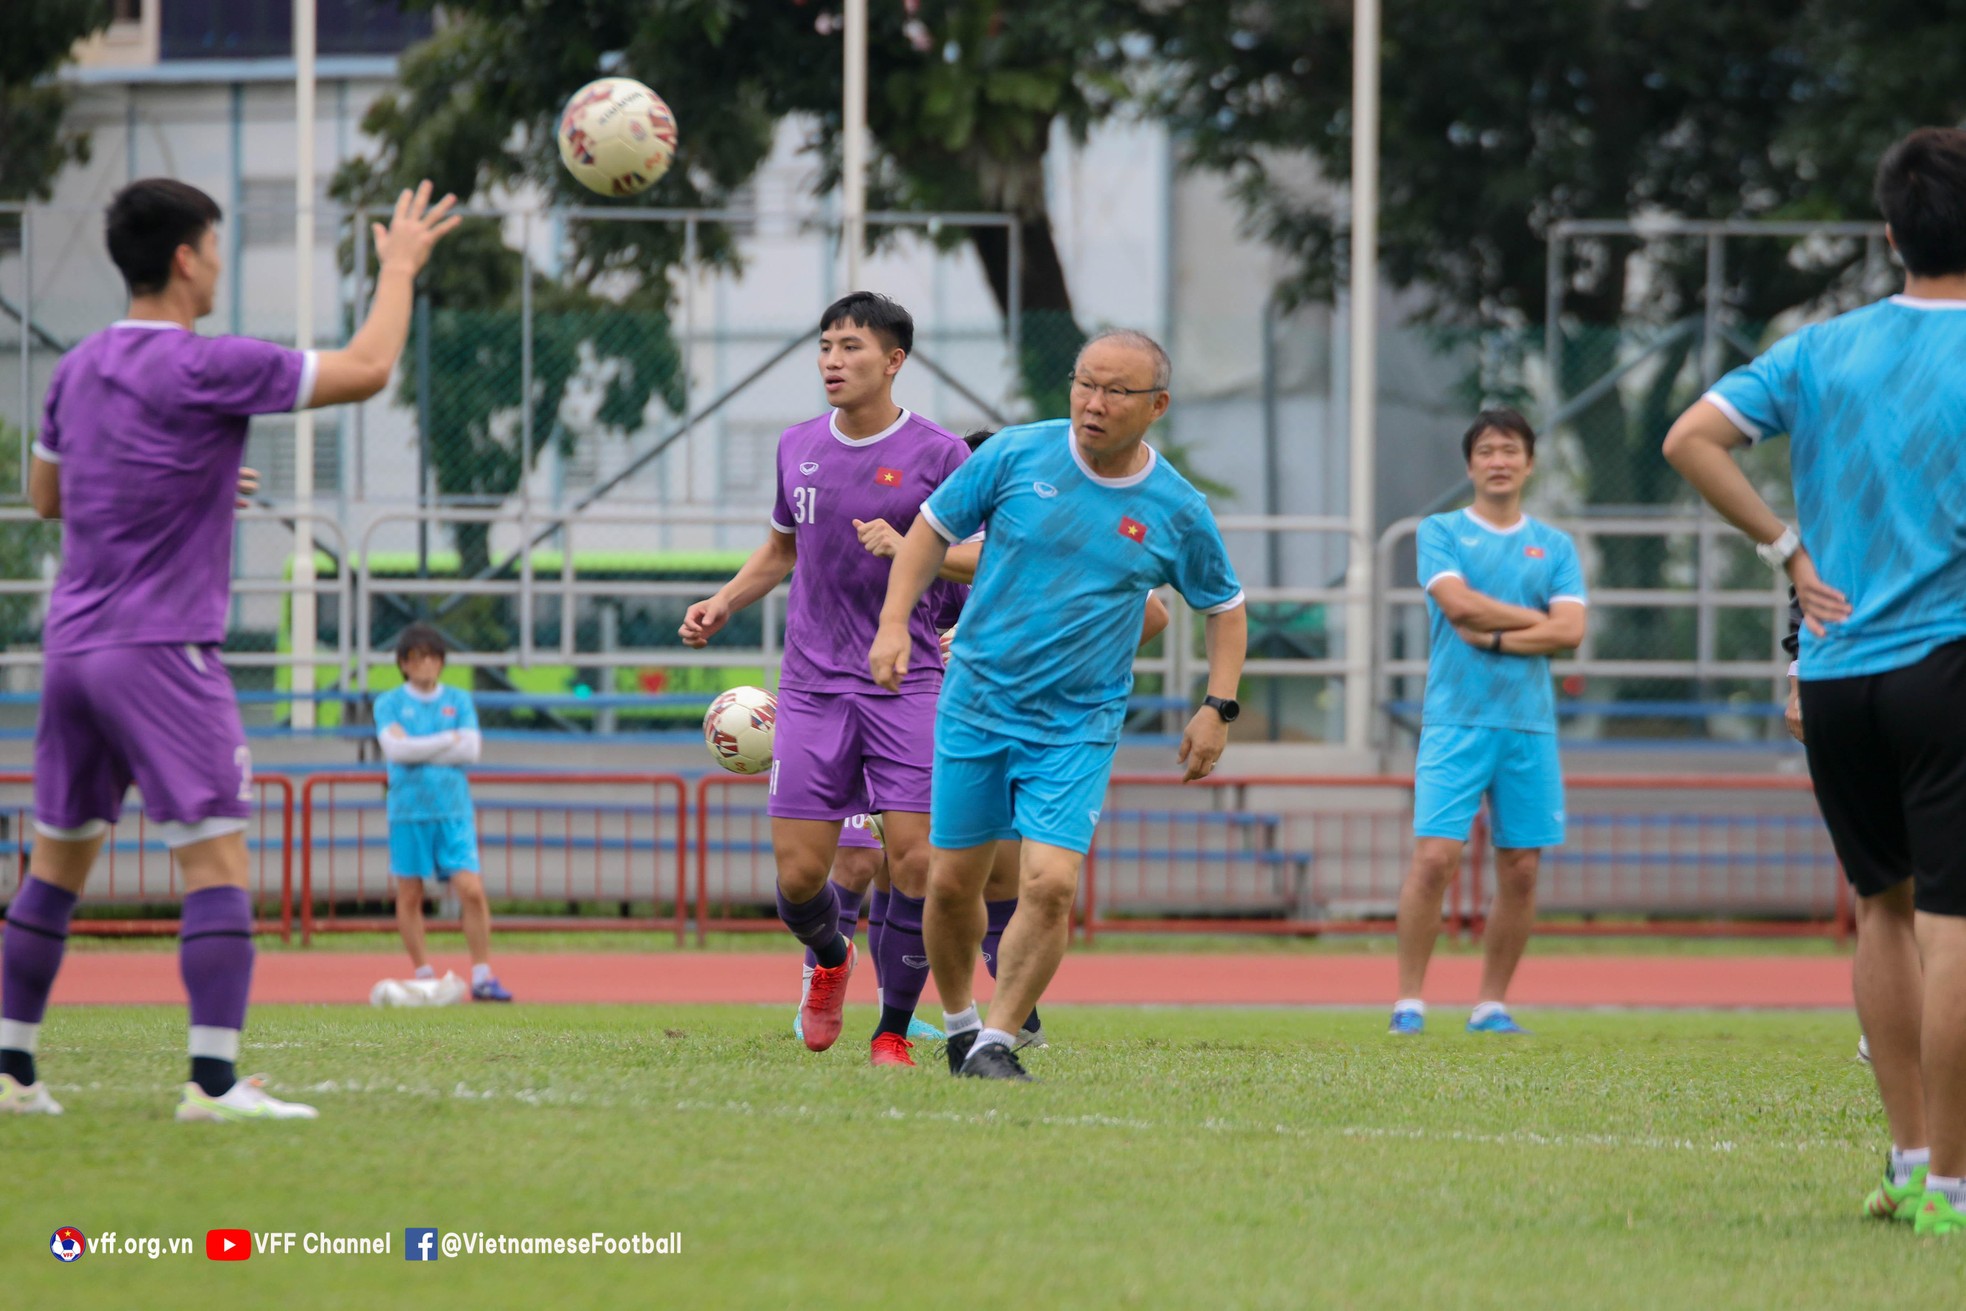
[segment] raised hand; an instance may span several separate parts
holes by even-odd
[[[413,275],[424,267],[436,243],[459,225],[461,218],[451,212],[456,204],[455,194],[447,194],[433,206],[430,202],[432,183],[426,179],[413,192],[406,189],[399,195],[392,218],[386,227],[379,222],[371,226],[378,261],[382,266],[405,268]]]

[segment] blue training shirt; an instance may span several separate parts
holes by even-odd
[[[1171,583],[1194,609],[1213,614],[1242,605],[1244,596],[1205,498],[1153,450],[1145,470],[1118,480],[1094,475],[1078,451],[1068,419],[1011,427],[996,434],[930,496],[921,513],[949,542],[959,542],[988,526],[975,582],[954,642],[938,712],[1018,739],[1057,744],[1117,742],[1133,680],[1132,664],[1139,641],[1143,592]]]
[[[465,770],[459,766],[430,763],[402,764],[391,762],[388,766],[387,814],[391,821],[416,821],[472,818],[473,812]],[[405,684],[378,697],[373,714],[378,735],[391,724],[398,725],[409,738],[424,737],[451,730],[478,730],[479,722],[474,703],[468,691],[442,683],[430,699],[420,698]]]
[[[1798,671],[1802,679],[1830,679],[1879,673],[1915,664],[1940,645],[1966,636],[1966,302],[1894,297],[1791,333],[1754,361],[1724,376],[1706,396],[1751,440],[1788,432],[1800,535],[1824,581],[1847,594],[1853,613],[1821,639],[1803,628]]]
[[[1475,591],[1500,602],[1546,611],[1557,601],[1589,602],[1575,545],[1565,533],[1526,515],[1509,529],[1498,529],[1465,509],[1427,517],[1416,534],[1419,582],[1428,591],[1430,657],[1423,709],[1423,727],[1454,725],[1552,733],[1557,729],[1548,657],[1501,654],[1474,648],[1460,637],[1432,597],[1433,584],[1447,577],[1459,578]]]

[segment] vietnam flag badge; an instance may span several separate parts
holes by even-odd
[[[1146,526],[1140,522],[1128,516],[1122,516],[1119,526],[1119,533],[1135,542],[1144,544],[1146,533]]]
[[[875,482],[886,487],[899,487],[903,479],[903,472],[897,469],[886,467],[878,467]]]

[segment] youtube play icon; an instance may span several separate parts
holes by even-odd
[[[241,1261],[249,1259],[252,1255],[250,1230],[242,1229],[210,1229],[206,1235],[205,1252],[208,1259],[215,1261]]]

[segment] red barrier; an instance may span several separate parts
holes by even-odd
[[[701,776],[696,785],[696,895],[695,916],[697,944],[704,945],[706,931],[713,925],[724,931],[762,931],[783,928],[775,915],[733,915],[733,904],[753,910],[775,906],[776,868],[770,841],[770,822],[766,812],[766,775],[737,775],[718,773]],[[717,886],[719,914],[711,920],[711,883]],[[713,810],[713,795],[720,800]]]
[[[125,808],[124,817],[109,833],[81,901],[84,912],[72,920],[71,933],[107,936],[168,936],[180,931],[177,918],[98,918],[87,910],[104,905],[138,906],[177,901],[181,896],[174,861],[153,833],[139,802]],[[293,927],[293,828],[295,793],[289,777],[264,773],[253,777],[254,809],[246,831],[251,872],[247,888],[255,904],[255,932],[279,932],[283,941],[290,941]],[[7,842],[17,881],[28,873],[33,836],[32,773],[0,773],[0,789],[16,789],[23,794],[0,805],[0,841]]]
[[[658,913],[647,917],[500,915],[497,930],[671,928],[680,947],[686,941],[688,800],[686,782],[677,775],[624,773],[472,773],[469,778],[477,814],[482,878],[493,901],[651,904]],[[393,929],[393,917],[349,917],[336,908],[343,902],[393,902],[394,890],[388,861],[385,774],[375,771],[313,775],[300,792],[302,943],[310,943],[315,931]],[[672,914],[662,915],[665,858],[673,854]],[[431,927],[456,928],[455,921],[431,921]]]
[[[1412,852],[1411,777],[1250,776],[1213,778],[1189,785],[1168,776],[1115,776],[1085,874],[1086,930],[1221,930],[1295,934],[1389,931]],[[1544,853],[1539,880],[1540,933],[1827,934],[1842,938],[1850,929],[1852,904],[1806,778],[1707,776],[1600,776],[1569,779],[1568,842]],[[1480,933],[1485,917],[1484,883],[1490,844],[1485,812],[1474,823],[1465,866],[1446,903],[1450,920],[1462,933]]]

